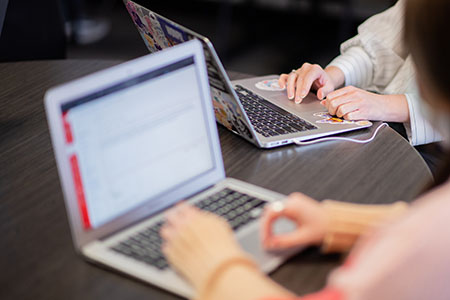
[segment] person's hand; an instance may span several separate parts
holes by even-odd
[[[330,92],[334,91],[337,86],[337,82],[343,82],[343,73],[337,67],[332,67],[326,71],[316,64],[312,65],[306,62],[301,68],[288,74],[281,74],[279,80],[279,84],[281,88],[286,88],[288,97],[291,100],[295,99],[295,103],[301,103],[311,90],[317,91],[317,96],[319,100],[324,99]],[[332,78],[337,77],[339,78]]]
[[[205,212],[186,204],[182,204],[174,208],[168,213],[166,223],[161,230],[161,235],[165,242],[163,246],[163,252],[168,260],[197,290],[203,286],[208,276],[216,267],[229,258],[239,256],[244,256],[244,253],[234,238],[233,232],[226,220],[211,213]]]
[[[326,99],[321,101],[321,104],[325,106],[330,114],[348,120],[386,120],[387,116],[386,112],[387,106],[384,98],[389,96],[375,94],[352,86],[349,86],[335,91],[329,94]]]
[[[267,249],[271,250],[280,249],[285,249],[299,246],[316,245],[321,244],[325,236],[329,220],[328,214],[318,201],[300,193],[292,193],[284,202],[284,207],[281,212],[274,210],[271,205],[266,206],[262,219],[262,236],[263,246]],[[283,217],[289,219],[295,223],[297,227],[293,232],[286,233],[279,235],[274,235],[272,229],[274,224],[278,219]]]

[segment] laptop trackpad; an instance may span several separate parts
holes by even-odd
[[[261,267],[262,270],[266,272],[270,272],[274,270],[289,257],[298,252],[300,248],[277,251],[269,251],[265,250],[262,244],[259,230],[260,226],[259,221],[258,223],[252,225],[252,229],[246,233],[239,236],[239,242],[245,251],[251,255]],[[275,223],[273,231],[277,234],[285,233],[293,231],[295,229],[295,225],[290,220],[282,219]]]

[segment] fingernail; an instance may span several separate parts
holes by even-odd
[[[300,98],[296,98],[295,101],[296,104],[300,104],[302,101],[302,99]]]
[[[291,100],[294,99],[294,95],[290,95],[287,97]]]
[[[326,101],[324,100],[323,100],[319,103],[324,106],[325,106]]]
[[[301,97],[304,98],[307,96],[307,91],[303,90],[301,92]]]

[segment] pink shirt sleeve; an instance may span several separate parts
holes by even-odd
[[[328,288],[317,293],[298,298],[285,299],[267,298],[261,300],[343,300],[347,299],[366,300],[420,300],[424,299],[443,300],[450,300],[450,287],[448,278],[450,278],[450,236],[449,232],[450,224],[450,180],[448,182],[417,200],[406,213],[397,220],[386,225],[359,241],[352,251],[345,264],[333,272],[328,279]]]
[[[312,294],[299,298],[284,299],[274,298],[267,298],[261,300],[343,300],[345,299],[340,291],[336,289],[331,288],[327,288],[319,292]]]
[[[401,217],[396,221],[381,228],[359,241],[351,253],[348,263],[333,272],[329,278],[328,284],[340,290],[348,299],[367,300],[414,300],[419,299],[448,300],[450,293],[450,286],[447,281],[450,276],[450,261],[447,256],[450,251],[450,235],[447,230],[450,226],[450,181],[442,186],[425,195],[414,203],[406,214]]]

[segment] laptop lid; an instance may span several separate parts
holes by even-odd
[[[225,178],[218,135],[211,102],[206,69],[201,42],[191,41],[164,51],[137,59],[88,76],[49,90],[45,97],[46,111],[65,201],[75,245],[78,249],[89,242],[102,238],[144,218],[157,213]]]
[[[237,97],[220,60],[212,44],[209,39],[170,20],[130,0],[124,0],[127,9],[142,38],[151,53],[194,39],[200,40],[203,44],[212,98],[216,119],[218,122],[230,130],[235,132],[251,142],[259,144],[258,139],[251,129],[252,127],[239,101],[236,101]]]
[[[361,123],[342,121],[328,124],[329,120],[323,121],[324,108],[316,101],[309,102],[314,106],[314,111],[308,111],[305,105],[292,107],[293,103],[287,99],[284,93],[282,97],[276,97],[273,91],[269,92],[255,87],[258,82],[273,81],[273,75],[236,81],[234,83],[241,85],[259,95],[268,99],[277,106],[290,113],[298,116],[307,122],[319,124],[318,130],[310,131],[296,132],[290,136],[282,135],[260,139],[255,130],[240,102],[238,97],[212,44],[207,38],[172,21],[130,0],[123,0],[143,40],[151,52],[157,51],[194,38],[199,39],[203,44],[207,65],[213,103],[216,119],[219,123],[260,147],[269,148],[286,144],[298,140],[306,140],[372,126],[370,122]],[[341,123],[342,127],[334,126]],[[287,134],[286,130],[279,128]]]
[[[1,36],[1,35],[3,27],[6,14],[6,12],[8,5],[8,0],[0,0],[0,38]]]

